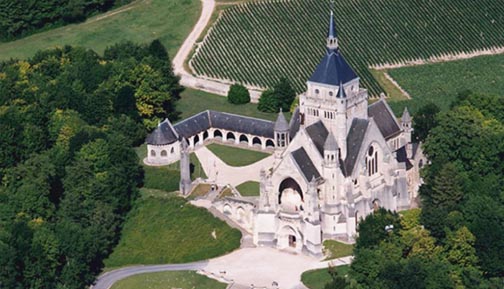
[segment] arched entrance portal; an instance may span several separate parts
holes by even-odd
[[[289,241],[289,247],[295,248],[296,246],[296,236],[294,235],[289,235],[288,239]]]
[[[280,183],[279,188],[279,198],[278,202],[281,207],[282,211],[289,212],[297,212],[303,210],[303,203],[304,203],[302,190],[298,183],[293,179],[289,177],[285,179]]]
[[[285,226],[281,228],[278,232],[278,238],[277,247],[280,249],[285,249],[290,248],[295,250],[296,251],[301,251],[302,245],[302,239],[301,235],[297,232],[295,228],[290,225],[285,225]]]

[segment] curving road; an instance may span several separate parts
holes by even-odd
[[[107,289],[111,288],[114,283],[120,280],[133,275],[145,273],[150,273],[166,271],[184,271],[188,270],[195,271],[203,269],[209,263],[206,261],[202,261],[198,262],[181,264],[153,265],[149,266],[137,266],[127,267],[111,271],[103,274],[99,276],[94,285],[89,288],[96,289]]]

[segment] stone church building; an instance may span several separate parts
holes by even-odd
[[[272,152],[275,158],[274,166],[261,170],[260,197],[228,198],[216,201],[214,206],[248,229],[253,234],[254,244],[294,250],[316,256],[322,255],[322,241],[329,239],[338,239],[352,242],[356,234],[357,223],[378,207],[394,210],[408,209],[416,197],[420,182],[419,169],[425,161],[419,146],[411,141],[412,127],[411,118],[406,108],[401,119],[397,120],[384,98],[369,105],[367,90],[360,87],[359,78],[341,54],[332,11],[331,14],[325,55],[307,82],[307,91],[299,96],[299,105],[288,124],[281,111],[275,122],[212,111],[202,112],[173,126],[167,119],[147,138],[148,148],[147,164],[159,165],[182,159],[188,167],[188,152],[209,139],[217,139],[224,142],[240,143]],[[187,170],[182,168],[181,192],[187,194],[191,188]]]

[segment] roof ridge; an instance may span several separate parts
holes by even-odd
[[[274,121],[267,120],[254,117],[246,116],[233,113],[219,111],[211,110],[206,110],[210,112],[211,112],[224,114],[236,116],[238,117],[251,119],[256,120],[272,123],[274,123]]]

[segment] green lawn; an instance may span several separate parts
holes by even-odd
[[[113,289],[138,289],[142,288],[157,289],[168,289],[172,288],[189,289],[201,288],[210,289],[225,289],[228,285],[214,280],[191,271],[176,271],[174,272],[163,272],[142,274],[136,275],[120,280],[111,287]]]
[[[103,14],[95,16],[80,24],[70,25],[36,34],[19,40],[0,44],[0,60],[6,60],[12,58],[29,58],[38,50],[67,45],[77,45],[93,49],[101,54],[106,47],[115,43],[128,40],[139,43],[148,43],[158,37],[167,48],[172,58],[199,18],[201,7],[200,1],[196,0],[138,0],[131,4]]]
[[[252,181],[248,181],[237,186],[236,188],[240,193],[243,196],[259,196],[259,186],[260,186],[259,182]]]
[[[314,270],[304,272],[301,277],[302,282],[306,286],[311,289],[324,289],[325,285],[332,280],[327,268],[322,269]],[[342,276],[346,275],[349,269],[348,265],[341,266],[335,267],[338,273]]]
[[[223,161],[228,165],[237,167],[242,166],[246,166],[252,164],[269,156],[269,154],[261,152],[222,145],[213,143],[206,147],[211,151]]]
[[[144,188],[160,190],[170,192],[175,191],[179,189],[180,175],[180,169],[179,171],[180,162],[176,162],[167,166],[161,166],[157,167],[144,165],[143,160],[146,156],[146,144],[136,148],[135,150],[139,158],[144,170]],[[191,164],[191,176],[193,180],[198,177],[206,179],[207,177],[197,157],[193,152],[190,156]]]
[[[184,263],[207,259],[222,255],[240,247],[241,232],[230,227],[224,222],[214,217],[205,209],[192,206],[183,198],[171,196],[155,197],[143,196],[136,203],[129,215],[122,231],[121,240],[112,253],[104,262],[107,268],[113,268],[136,264],[151,264]],[[216,239],[211,235],[215,231]]]
[[[402,106],[407,105],[411,113],[429,101],[436,103],[442,109],[447,109],[452,101],[456,98],[457,93],[468,89],[478,93],[504,95],[504,55],[494,55],[492,56],[482,56],[465,60],[455,61],[394,69],[388,72],[399,84],[399,85],[411,95],[413,99],[409,101],[391,102],[391,105],[396,113],[402,111]]]
[[[257,105],[251,103],[239,105],[232,104],[228,102],[226,97],[192,89],[186,88],[184,92],[182,93],[181,98],[177,103],[177,110],[181,112],[181,119],[184,119],[207,109],[236,114],[268,120],[276,120],[277,114],[275,113],[265,113],[257,110]],[[286,113],[285,115],[287,119],[290,119],[290,114]]]
[[[339,258],[352,255],[353,251],[353,245],[346,244],[333,240],[327,240],[323,242],[324,247],[324,251],[327,255],[327,260],[338,258]]]

